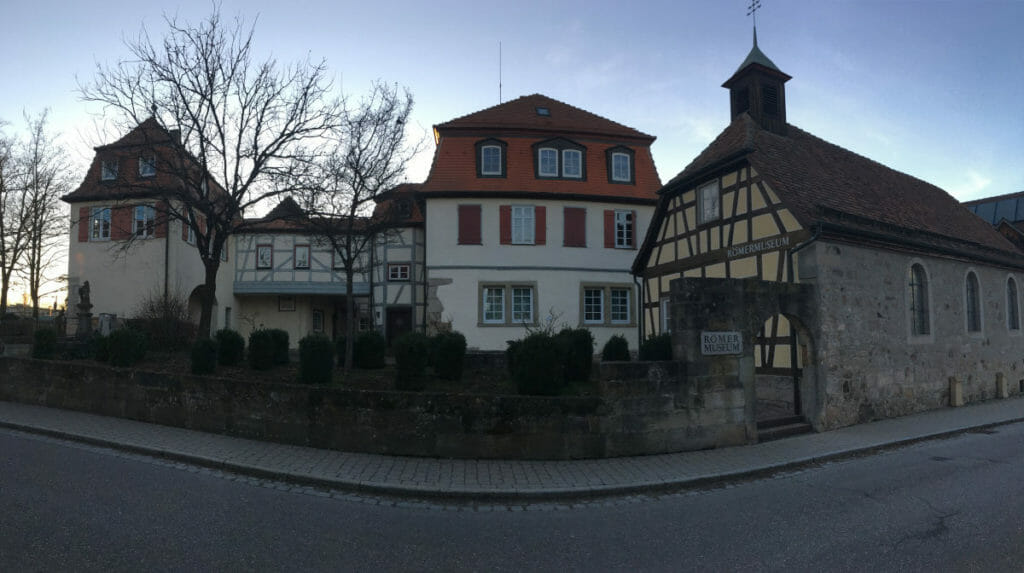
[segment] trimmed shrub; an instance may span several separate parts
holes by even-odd
[[[250,333],[248,344],[248,360],[250,367],[256,370],[270,370],[275,364],[274,348],[275,343],[272,335],[269,330],[261,329]]]
[[[564,374],[567,382],[584,382],[589,381],[592,369],[594,341],[593,335],[587,328],[564,328],[557,336],[564,352]]]
[[[651,336],[640,345],[639,352],[639,359],[646,361],[672,360],[672,339],[670,333],[662,333],[662,334]]]
[[[191,351],[191,372],[194,374],[210,374],[215,371],[218,360],[218,345],[216,341],[212,339],[199,339],[193,345]]]
[[[95,361],[102,362],[109,362],[109,337],[98,334],[95,334],[91,340],[92,350],[92,357]]]
[[[436,375],[440,378],[448,380],[461,380],[467,344],[464,334],[454,331],[440,333],[433,337],[431,347],[433,358],[432,362]]]
[[[523,340],[509,340],[507,343],[507,348],[505,352],[506,365],[507,371],[511,376],[514,372],[514,368],[515,356]]]
[[[393,344],[393,350],[396,362],[396,374],[395,385],[398,390],[416,391],[423,390],[426,385],[425,371],[428,359],[428,354],[430,349],[429,340],[424,334],[416,331],[412,331],[404,334],[396,339]]]
[[[288,332],[282,329],[268,329],[273,342],[273,358],[274,364],[281,365],[289,364],[289,337]]]
[[[375,331],[368,331],[359,334],[354,342],[353,351],[353,363],[355,367],[363,369],[378,369],[385,367],[385,356],[387,348],[387,343],[385,338],[379,333]]]
[[[613,335],[607,342],[603,348],[602,353],[602,361],[629,361],[630,357],[627,339],[621,335]]]
[[[329,384],[333,381],[334,363],[334,343],[327,337],[321,334],[313,334],[300,339],[299,344],[300,369],[299,374],[300,382],[307,384]]]
[[[32,357],[39,359],[52,359],[56,353],[57,341],[57,335],[55,330],[51,328],[40,328],[35,331],[33,336]]]
[[[111,365],[125,367],[130,366],[142,360],[145,356],[148,344],[146,334],[130,328],[122,328],[113,331],[107,338],[108,350],[108,361]]]
[[[244,356],[245,340],[238,332],[230,329],[222,329],[215,332],[215,337],[217,348],[217,355],[219,363],[226,366],[234,366],[240,363]]]
[[[520,394],[537,395],[559,395],[565,384],[564,359],[561,347],[551,335],[546,333],[534,333],[517,342],[512,352],[513,358],[513,379]]]

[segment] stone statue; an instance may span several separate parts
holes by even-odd
[[[80,299],[78,306],[78,317],[76,333],[76,337],[80,339],[88,338],[92,333],[92,316],[91,311],[92,305],[90,299],[90,286],[89,281],[85,281],[78,291]]]
[[[90,300],[90,286],[89,281],[85,281],[83,285],[78,290],[80,299],[79,308],[87,308],[92,306]]]

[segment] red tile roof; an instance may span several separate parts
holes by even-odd
[[[981,257],[996,257],[1006,264],[1024,265],[1021,253],[989,224],[973,214],[950,195],[934,185],[895,170],[814,136],[789,124],[787,137],[760,128],[747,114],[741,114],[695,159],[658,193],[673,195],[697,184],[715,170],[733,162],[746,160],[762,176],[805,228],[819,223],[898,243],[929,245],[937,250],[953,251]]]

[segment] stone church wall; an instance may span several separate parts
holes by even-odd
[[[943,407],[950,404],[950,377],[960,380],[965,403],[997,398],[997,373],[1004,376],[1011,395],[1019,393],[1024,379],[1024,341],[1020,330],[1009,330],[1007,318],[1007,278],[1014,277],[1019,289],[1024,277],[1003,269],[973,263],[849,245],[845,243],[818,241],[799,254],[801,282],[814,283],[819,311],[818,370],[824,398],[820,430]],[[927,272],[930,316],[930,335],[911,336],[908,272],[913,263],[920,263]],[[977,274],[980,286],[982,326],[980,333],[966,332],[966,275],[971,269]]]

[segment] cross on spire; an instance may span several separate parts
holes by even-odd
[[[747,15],[753,17],[754,40],[756,46],[756,14],[757,10],[761,8],[761,0],[751,0],[748,6],[748,10]]]

